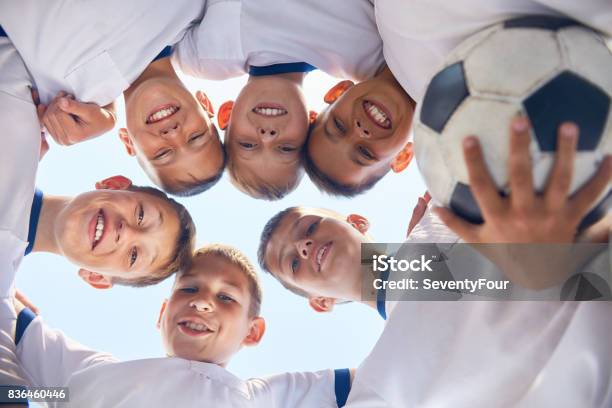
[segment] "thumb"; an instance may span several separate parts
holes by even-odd
[[[63,97],[58,100],[58,105],[61,110],[67,113],[75,115],[84,118],[89,116],[92,111],[98,109],[97,105],[80,102],[73,99]]]

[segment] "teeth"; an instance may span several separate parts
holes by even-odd
[[[254,108],[253,110],[254,112],[264,116],[270,116],[272,117],[277,116],[281,116],[287,114],[287,111],[283,109],[275,108]]]
[[[185,322],[184,325],[189,328],[196,331],[202,331],[200,332],[207,331],[208,331],[208,328],[204,325],[191,322]]]
[[[98,242],[102,235],[104,230],[104,219],[102,215],[103,214],[99,214],[97,218],[96,230],[95,232],[94,239],[94,243]]]
[[[378,123],[384,126],[388,124],[388,119],[386,114],[373,104],[369,103],[371,102],[366,102],[366,108],[371,117]]]
[[[155,122],[163,119],[172,115],[178,111],[178,107],[168,107],[170,108],[165,108],[158,111],[149,116],[148,121],[151,122]]]
[[[327,250],[327,246],[325,246],[320,250],[318,251],[317,258],[317,263],[319,266],[319,267],[321,266],[321,262],[323,257]]]

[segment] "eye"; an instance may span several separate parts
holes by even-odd
[[[244,148],[248,150],[252,150],[253,149],[257,146],[255,143],[247,142],[239,142],[239,145]]]
[[[130,267],[132,267],[136,261],[138,256],[138,251],[136,247],[133,247],[130,251],[130,258],[129,263]]]
[[[291,268],[293,273],[295,273],[299,266],[299,260],[296,256],[292,261],[291,264]]]
[[[170,149],[160,151],[158,154],[155,155],[153,159],[155,160],[159,160],[165,158],[170,155],[171,151]]]
[[[342,122],[336,117],[333,117],[333,122],[336,129],[342,133],[346,133],[346,128]]]
[[[320,222],[320,220],[318,220],[313,222],[308,226],[308,227],[305,232],[305,236],[307,236],[307,237],[313,234],[316,230]]]
[[[362,146],[359,146],[358,149],[359,153],[365,158],[369,160],[374,160],[375,158],[375,157],[370,150]]]
[[[280,145],[279,150],[284,153],[288,153],[293,152],[297,150],[298,149],[292,146],[281,146]]]
[[[204,136],[204,133],[199,133],[194,135],[192,135],[187,142],[192,143],[200,139]]]
[[[194,287],[185,287],[178,289],[182,292],[187,293],[196,293],[198,290],[198,288]]]
[[[142,204],[139,205],[138,216],[138,222],[137,222],[139,226],[141,225],[144,217],[144,209]]]
[[[225,294],[218,294],[217,297],[223,302],[229,303],[230,302],[234,302],[235,300],[231,297]]]

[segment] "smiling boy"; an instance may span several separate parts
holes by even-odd
[[[242,191],[254,197],[272,200],[279,199],[297,187],[302,175],[301,154],[309,128],[309,115],[303,94],[302,84],[307,73],[317,68],[335,77],[362,80],[374,76],[383,65],[382,46],[375,24],[374,8],[369,0],[337,0],[332,2],[321,0],[298,1],[252,0],[209,1],[203,21],[190,30],[174,49],[173,62],[186,74],[202,78],[218,80],[248,74],[250,79],[232,104],[224,104],[219,111],[221,129],[226,127],[225,144],[228,155],[228,170],[233,184]]]
[[[412,158],[412,145],[408,140],[414,112],[416,104],[395,79],[389,68],[386,67],[373,78],[356,84],[349,81],[343,81],[330,90],[325,97],[328,107],[320,113],[310,132],[305,151],[305,168],[308,175],[319,189],[329,194],[351,197],[365,192],[371,188],[390,170],[401,171],[409,164]]]
[[[123,94],[125,100],[127,127],[119,131],[128,154],[136,157],[148,176],[159,186],[172,193],[190,195],[206,190],[218,181],[224,169],[224,153],[215,126],[211,123],[212,107],[203,93],[195,95],[185,88],[170,63],[170,46],[178,41],[192,22],[202,18],[205,1],[182,0],[169,9],[166,2],[112,0],[108,2],[58,0],[46,2],[25,1],[18,4],[8,1],[0,2],[0,36],[18,51],[23,67],[1,70],[6,79],[23,74],[21,87],[36,87],[42,104],[38,112],[44,125],[58,143],[71,144],[105,133],[116,124],[111,104]],[[38,124],[36,110],[23,108],[23,120],[6,122],[20,124],[10,131],[25,134],[26,130],[21,124],[27,121]],[[9,104],[22,105],[9,99],[2,101],[2,108]]]
[[[329,370],[312,373],[290,373],[244,381],[234,376],[225,369],[232,356],[245,346],[256,346],[265,332],[265,322],[259,315],[261,300],[261,289],[254,269],[245,256],[235,249],[224,245],[209,245],[197,251],[190,268],[178,274],[169,299],[163,303],[158,322],[167,357],[121,362],[109,354],[88,349],[72,340],[60,332],[47,327],[40,317],[35,317],[27,311],[19,313],[20,329],[16,333],[18,357],[34,386],[65,386],[70,389],[70,405],[82,407],[165,407],[169,406],[196,407],[209,404],[217,407],[308,408],[312,407],[329,408],[342,406],[350,388],[348,370]]]

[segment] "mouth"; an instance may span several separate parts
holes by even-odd
[[[159,122],[168,118],[172,116],[177,113],[180,109],[179,105],[167,104],[157,108],[148,115],[146,120],[146,124],[153,124]]]
[[[199,319],[184,319],[178,322],[179,329],[182,333],[187,335],[196,337],[199,336],[203,336],[214,332],[215,330],[211,329],[206,323]]]
[[[381,104],[374,101],[369,100],[365,100],[362,105],[365,112],[369,119],[376,125],[384,129],[389,129],[392,127],[392,123],[391,116],[387,109]]]
[[[258,115],[266,117],[277,117],[286,115],[288,112],[282,105],[271,103],[261,103],[252,109],[252,112]]]
[[[330,241],[319,248],[316,254],[316,260],[318,271],[319,272],[321,272],[322,268],[323,265],[326,259],[330,252],[332,246],[332,242]]]
[[[91,245],[92,252],[99,243],[100,243],[104,235],[105,229],[105,217],[104,213],[101,208],[97,213],[94,214],[89,224],[89,234]]]

